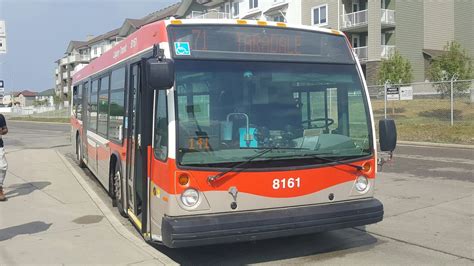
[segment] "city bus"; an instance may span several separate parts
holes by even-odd
[[[111,197],[120,214],[128,218],[147,241],[158,242],[172,248],[249,241],[333,230],[376,223],[383,219],[383,204],[374,197],[375,179],[378,161],[383,161],[377,151],[374,121],[367,88],[360,65],[344,34],[340,31],[275,22],[243,20],[180,20],[173,18],[145,25],[73,75],[72,138],[79,165],[89,169]],[[380,120],[379,125],[380,150],[390,154],[397,144],[394,120]]]

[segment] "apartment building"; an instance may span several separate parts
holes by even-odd
[[[251,19],[284,22],[319,27],[339,29],[345,33],[361,63],[368,85],[376,84],[377,74],[381,61],[397,50],[411,62],[415,82],[428,80],[427,70],[432,59],[443,53],[443,48],[448,41],[457,40],[474,59],[474,1],[470,0],[182,0],[173,5],[149,14],[139,19],[126,18],[119,28],[85,41],[71,41],[63,57],[57,61],[58,65],[55,71],[56,93],[66,99],[71,91],[72,74],[108,50],[129,35],[144,25],[167,17],[202,19]]]
[[[125,19],[121,27],[95,37],[91,37],[84,41],[70,41],[63,57],[54,62],[58,65],[54,69],[55,91],[56,95],[61,96],[66,106],[68,102],[67,100],[71,94],[72,88],[72,76],[78,71],[95,59],[119,43],[123,39],[138,29],[142,26],[152,22],[173,16],[180,17],[186,15],[194,1],[189,0],[179,2],[173,5],[149,14],[142,18],[138,19],[133,19],[129,18]]]
[[[443,53],[443,48],[448,41],[457,40],[474,58],[474,20],[472,14],[474,14],[474,1],[470,0],[236,0],[232,1],[214,0],[197,0],[201,5],[199,9],[189,12],[188,18],[232,18],[277,21],[321,27],[338,29],[346,33],[355,53],[360,59],[365,76],[369,85],[375,84],[378,70],[382,59],[387,59],[396,49],[411,62],[415,81],[423,81],[428,80],[427,71],[430,61],[435,57]]]

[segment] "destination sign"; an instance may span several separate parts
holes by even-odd
[[[174,51],[174,56],[178,58],[218,58],[222,59],[227,58],[258,60],[258,58],[291,60],[300,61],[330,62],[337,63],[352,63],[354,62],[345,39],[343,36],[326,33],[311,31],[294,29],[271,27],[215,25],[182,25],[169,27],[171,44]]]

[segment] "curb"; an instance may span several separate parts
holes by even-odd
[[[470,149],[474,149],[474,145],[462,144],[439,143],[427,142],[423,142],[405,141],[397,141],[397,144],[401,144],[407,146],[422,146],[433,147],[455,148]]]
[[[133,244],[147,253],[153,258],[157,260],[165,265],[178,265],[177,263],[162,253],[152,247],[143,240],[144,239],[139,238],[130,232],[119,220],[113,213],[111,209],[107,205],[97,194],[89,185],[82,176],[59,151],[56,150],[57,155],[59,156],[64,164],[69,170],[73,175],[82,188],[86,191],[91,199],[104,215],[109,222],[117,233],[118,233]]]

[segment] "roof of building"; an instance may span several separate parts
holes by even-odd
[[[70,41],[70,42],[66,51],[66,53],[69,53],[75,49],[79,48],[83,46],[86,46],[87,44],[87,42],[85,41],[77,41],[74,40]]]
[[[120,28],[118,28],[113,30],[112,30],[104,34],[98,35],[100,36],[95,37],[85,43],[88,45],[90,45],[99,42],[103,40],[109,39],[118,35]]]
[[[168,18],[172,16],[175,16],[178,10],[184,2],[181,1],[176,3],[165,8],[159,10],[155,12],[151,13],[140,19],[136,19],[126,18],[119,30],[119,36],[126,36],[131,30],[134,31],[138,29],[144,25],[160,20]]]
[[[440,56],[445,54],[447,52],[442,50],[427,49],[423,49],[422,52],[427,55],[431,57],[432,58],[436,58]]]
[[[14,94],[15,97],[19,97],[17,96],[22,95],[25,97],[35,97],[37,94],[37,92],[33,92],[28,90],[24,90],[20,92]]]
[[[49,89],[38,93],[37,96],[54,96],[55,94],[55,89],[53,88],[54,89]]]

